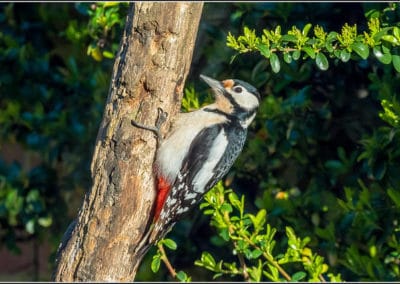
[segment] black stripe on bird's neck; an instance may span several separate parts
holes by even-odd
[[[245,121],[256,113],[256,109],[250,111],[240,112],[238,113],[237,116],[238,117],[240,121]]]
[[[226,118],[230,120],[234,120],[236,118],[232,115],[227,113],[220,110],[220,109],[204,108],[204,111],[215,113],[226,117]]]
[[[225,91],[224,90],[223,94],[228,100],[232,105],[234,109],[234,113],[238,115],[240,120],[245,119],[246,119],[252,115],[254,114],[255,110],[250,111],[240,106],[236,101],[231,94]]]
[[[243,128],[241,122],[244,122],[256,112],[256,110],[249,111],[236,113],[234,110],[234,114],[229,114],[218,109],[208,108],[204,108],[203,110],[205,111],[215,113],[224,116],[232,123]]]
[[[226,91],[224,91],[223,94],[224,97],[227,98],[230,103],[234,108],[235,109],[243,109],[236,101],[231,94]]]

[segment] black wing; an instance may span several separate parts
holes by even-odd
[[[191,207],[201,199],[202,194],[195,192],[194,189],[193,181],[196,175],[203,165],[210,153],[213,144],[223,128],[222,124],[218,124],[204,129],[198,133],[189,149],[188,153],[182,162],[182,166],[174,183],[166,199],[158,219],[155,224],[154,229],[151,235],[150,239],[154,241],[164,237],[164,236],[175,223],[183,214],[188,212]],[[188,199],[187,195],[192,196],[192,198]]]
[[[204,194],[210,189],[227,173],[242,150],[246,137],[247,131],[241,127],[237,127],[227,124],[219,124],[206,128],[199,133],[194,140],[189,150],[187,155],[184,159],[179,173],[174,183],[162,209],[159,218],[156,223],[156,231],[172,227],[175,222],[184,214],[188,212],[193,206],[199,202]],[[194,180],[196,176],[202,169],[206,160],[209,156],[214,143],[218,136],[223,130],[229,142],[228,143],[224,153],[214,168],[211,177],[203,190],[194,191]]]

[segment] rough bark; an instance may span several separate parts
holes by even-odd
[[[135,250],[143,235],[150,219],[155,195],[154,180],[152,168],[156,147],[156,140],[152,132],[134,127],[131,123],[132,119],[140,123],[153,126],[157,118],[157,110],[160,106],[169,116],[161,131],[166,132],[171,121],[180,108],[183,87],[190,65],[203,3],[199,2],[177,2],[173,3],[137,2],[130,9],[119,52],[114,65],[111,85],[96,143],[91,169],[93,183],[85,198],[76,220],[69,228],[60,246],[56,269],[53,276],[55,281],[133,281],[142,256],[136,254]]]

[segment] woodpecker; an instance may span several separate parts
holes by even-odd
[[[192,112],[178,114],[172,125],[171,129],[165,138],[161,140],[156,155],[154,166],[157,188],[157,193],[152,225],[148,234],[148,243],[155,243],[166,235],[178,220],[202,199],[203,195],[207,192],[227,173],[242,150],[247,136],[247,129],[255,117],[260,103],[260,95],[256,88],[242,80],[230,79],[219,81],[200,74],[201,79],[210,86],[214,94],[215,102]],[[154,131],[160,136],[158,129],[143,126],[135,123],[133,125]]]

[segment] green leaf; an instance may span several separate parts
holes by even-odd
[[[398,39],[400,39],[400,28],[396,27],[394,27],[393,30],[393,35]]]
[[[229,200],[233,207],[237,208],[238,210],[241,206],[241,203],[237,195],[235,194],[237,193],[231,192],[228,196]]]
[[[256,249],[251,252],[251,256],[254,260],[255,259],[262,255],[263,252],[261,250],[257,249]]]
[[[103,55],[105,58],[109,58],[110,59],[114,58],[114,54],[110,51],[105,50],[104,52],[103,50]]]
[[[265,209],[261,209],[257,214],[253,221],[255,229],[262,229],[259,227],[263,226],[266,221],[266,211]]]
[[[214,209],[207,209],[203,211],[203,214],[206,215],[213,215],[215,211]]]
[[[263,263],[260,259],[259,261],[258,260],[259,264],[257,267],[253,266],[254,267],[248,267],[247,271],[248,271],[250,278],[250,282],[260,282],[261,280],[262,275],[263,271]]]
[[[160,256],[159,254],[155,254],[153,257],[151,264],[151,270],[155,273],[159,270],[160,266],[160,262],[161,262]]]
[[[312,58],[313,59],[315,59],[315,52],[311,47],[305,46],[301,48],[303,49],[302,50],[306,52],[308,56]]]
[[[351,46],[354,51],[363,59],[367,59],[369,55],[369,47],[365,44],[357,42],[351,45]]]
[[[289,64],[292,62],[292,55],[289,53],[284,53],[283,56],[284,61]]]
[[[35,231],[35,221],[34,219],[30,219],[25,225],[25,228],[28,233],[33,234]]]
[[[50,215],[46,217],[42,217],[38,219],[38,223],[43,227],[47,227],[51,226],[52,222],[52,216]]]
[[[340,54],[340,58],[342,61],[343,62],[347,62],[350,58],[351,55],[349,51],[348,53],[348,51],[344,49],[345,50],[341,50]]]
[[[331,42],[326,42],[325,45],[326,48],[329,53],[335,52],[334,51],[334,50],[333,46]]]
[[[382,52],[385,54],[389,54],[391,53],[390,46],[386,44],[382,44],[381,49],[382,47]]]
[[[229,203],[226,203],[222,204],[222,205],[220,209],[222,213],[226,212],[230,212],[229,213],[233,211],[232,207]]]
[[[316,56],[316,64],[319,69],[324,71],[328,69],[329,67],[329,63],[326,57],[323,53],[318,53]]]
[[[313,24],[309,23],[305,25],[302,31],[302,35],[305,36],[307,36],[310,29],[311,29],[312,25]]]
[[[392,59],[392,57],[390,53],[383,53],[381,47],[379,46],[377,46],[373,48],[373,52],[375,56],[378,60],[384,64],[390,64]]]
[[[365,16],[365,17],[369,19],[372,18],[379,18],[381,13],[379,10],[375,9],[368,9],[368,11],[366,11]]]
[[[380,161],[382,160],[378,161],[372,166],[372,174],[376,180],[381,180],[385,174],[387,169],[387,165],[386,161]]]
[[[285,34],[287,35],[283,35],[281,38],[282,41],[291,42],[296,43],[297,41],[297,37],[295,35]]]
[[[299,271],[292,275],[292,281],[295,282],[299,281],[303,279],[307,276],[307,273],[302,271]]]
[[[220,230],[219,234],[223,240],[228,241],[229,241],[230,237],[229,236],[229,229],[227,228],[224,228],[220,229]]]
[[[294,60],[298,60],[299,59],[301,54],[300,50],[295,50],[292,55],[292,57]]]
[[[271,280],[275,282],[279,282],[279,271],[276,267],[271,264],[268,263],[267,265],[271,273],[269,273],[265,270],[264,269],[263,274]]]
[[[400,73],[400,55],[392,55],[392,63],[396,71]]]
[[[214,268],[216,266],[216,262],[212,255],[211,254],[207,252],[203,252],[201,258],[202,263],[206,266],[204,267]]]
[[[400,208],[400,192],[396,190],[392,189],[394,188],[389,188],[387,191],[387,192],[389,196],[392,200],[395,203],[396,207]]]
[[[204,202],[199,205],[199,209],[203,209],[209,206],[209,203],[205,202]]]
[[[271,54],[271,51],[270,50],[266,45],[262,44],[258,44],[257,47],[261,54],[262,55],[267,58],[269,58]]]
[[[291,227],[287,226],[284,228],[286,229],[286,233],[290,241],[291,240],[296,240],[296,236],[293,229]]]
[[[270,61],[272,70],[274,73],[278,73],[280,70],[280,62],[278,56],[274,53],[272,53],[270,57]]]
[[[179,271],[178,273],[177,271],[176,278],[182,282],[188,282],[190,280],[186,273],[183,271]]]
[[[326,40],[328,42],[330,42],[337,39],[337,37],[338,33],[336,32],[331,32],[327,35]]]
[[[166,246],[167,247],[172,250],[176,250],[177,246],[176,242],[171,239],[163,239],[162,242],[162,244]]]
[[[373,38],[375,42],[379,42],[382,38],[384,36],[385,36],[390,28],[388,27],[382,29],[381,30],[373,35]]]
[[[324,165],[326,165],[324,166],[333,172],[336,172],[344,166],[342,162],[337,160],[329,160],[327,161],[326,161]]]
[[[232,192],[228,194],[228,198],[231,204],[236,204],[234,203],[240,202],[238,197],[236,193]]]
[[[400,45],[400,42],[399,41],[395,36],[391,35],[383,35],[381,39],[391,43],[393,45]]]

